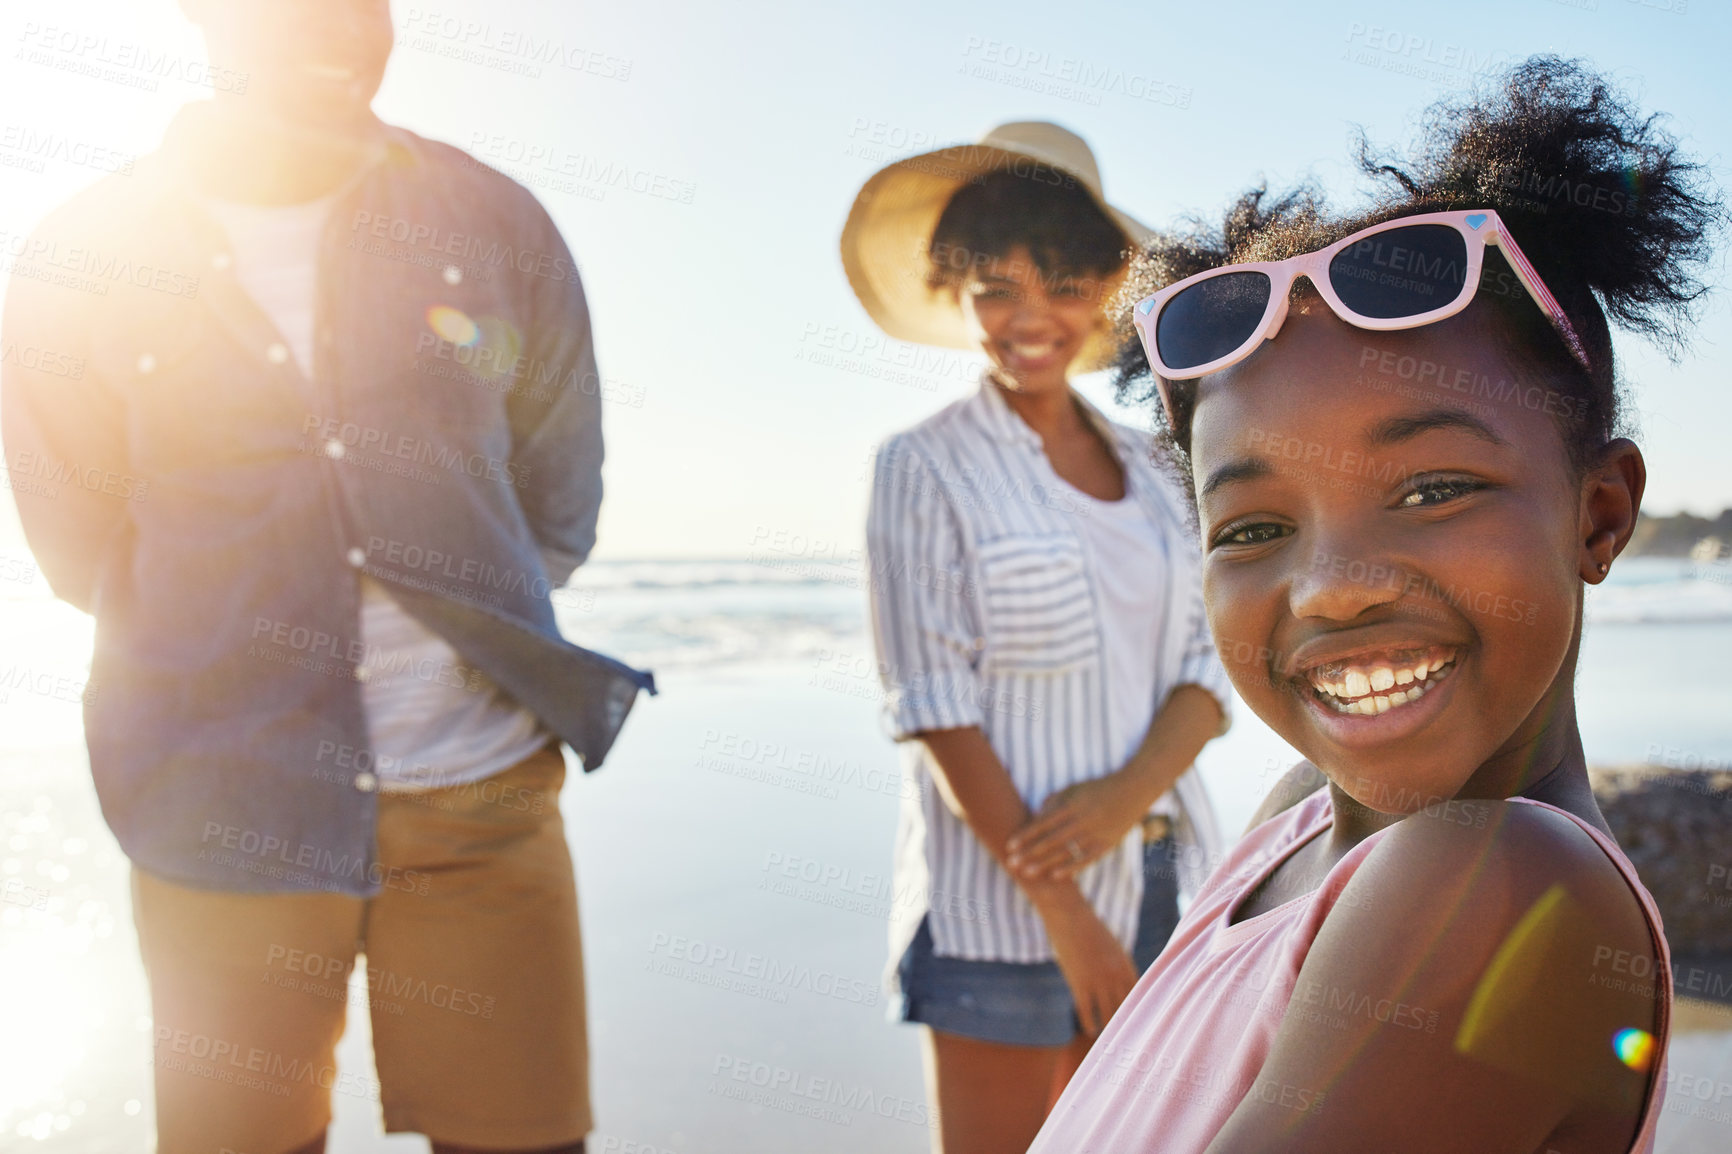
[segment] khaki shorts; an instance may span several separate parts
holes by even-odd
[[[330,1123],[333,1091],[380,1101],[387,1132],[420,1132],[445,1143],[498,1148],[537,1148],[577,1142],[591,1129],[585,1004],[575,880],[557,802],[566,767],[555,745],[480,783],[408,794],[379,795],[379,860],[391,876],[415,881],[365,900],[337,894],[249,894],[190,889],[133,868],[134,914],[153,1004],[155,1088],[159,1154],[280,1154],[313,1140]],[[358,952],[366,954],[368,1005],[379,1081],[336,1069],[335,1050],[343,1031],[349,976]]]

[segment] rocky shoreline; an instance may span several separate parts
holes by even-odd
[[[1597,801],[1615,835],[1660,909],[1672,958],[1676,996],[1732,1005],[1732,771],[1687,771],[1644,766],[1592,768],[1590,774]]]

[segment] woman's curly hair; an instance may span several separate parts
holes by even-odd
[[[1708,287],[1700,278],[1727,218],[1723,203],[1703,164],[1681,154],[1679,141],[1585,64],[1538,55],[1510,68],[1484,92],[1432,105],[1424,117],[1418,141],[1405,160],[1376,151],[1360,133],[1358,164],[1380,189],[1371,206],[1354,214],[1332,214],[1320,190],[1307,185],[1274,197],[1262,186],[1239,197],[1217,227],[1198,222],[1159,236],[1134,260],[1115,308],[1120,345],[1116,385],[1121,402],[1148,401],[1155,391],[1150,369],[1130,322],[1130,304],[1186,276],[1234,262],[1275,260],[1316,250],[1370,224],[1423,212],[1492,208],[1504,220],[1582,338],[1593,369],[1583,370],[1524,292],[1493,294],[1482,289],[1494,274],[1513,285],[1499,252],[1488,250],[1480,300],[1495,306],[1517,354],[1576,402],[1561,428],[1571,462],[1581,469],[1622,427],[1608,320],[1653,341],[1676,361]],[[1196,381],[1171,382],[1172,420],[1159,408],[1166,443],[1186,475]],[[1301,280],[1295,293],[1313,291]]]

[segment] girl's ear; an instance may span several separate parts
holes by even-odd
[[[1596,585],[1605,579],[1611,564],[1629,542],[1636,524],[1646,480],[1645,462],[1639,448],[1628,439],[1618,438],[1608,443],[1584,476],[1581,494],[1581,545],[1579,567],[1582,580]]]

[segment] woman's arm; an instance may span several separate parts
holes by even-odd
[[[1530,1154],[1552,1143],[1576,1151],[1626,1151],[1635,1131],[1649,1074],[1621,1063],[1612,1039],[1623,1028],[1657,1032],[1656,948],[1634,894],[1594,841],[1562,815],[1504,801],[1447,802],[1391,826],[1340,894],[1299,970],[1293,994],[1263,1068],[1209,1149],[1210,1154],[1247,1154],[1270,1150],[1356,1154],[1400,1150],[1407,1154]],[[1570,1142],[1547,1142],[1565,1124]]]
[[[981,645],[981,623],[960,526],[940,483],[906,434],[889,438],[877,454],[867,522],[867,557],[870,617],[881,682],[886,693],[885,714],[893,738],[903,740],[923,732],[980,725],[984,721],[983,688],[977,666]]]
[[[1224,713],[1214,694],[1199,685],[1177,685],[1154,716],[1142,743],[1126,764],[1114,773],[1065,788],[1047,799],[1038,818],[1010,838],[1008,866],[1017,878],[1073,879],[1082,869],[1112,849],[1189,767],[1205,744],[1220,732]]]
[[[1006,845],[1012,834],[1027,823],[1030,815],[1009,774],[979,726],[925,732],[916,736],[929,750],[938,770],[933,780],[948,810],[964,821],[984,847],[1003,865],[1008,855]]]
[[[1010,874],[1040,914],[1072,993],[1083,1028],[1090,1036],[1098,1033],[1136,982],[1138,975],[1125,950],[1090,906],[1072,878],[1026,878]],[[973,726],[919,733],[937,768],[933,779],[947,807],[960,817],[1001,866],[1006,865],[1010,835],[1028,822],[1029,812],[1010,777],[981,728]]]

